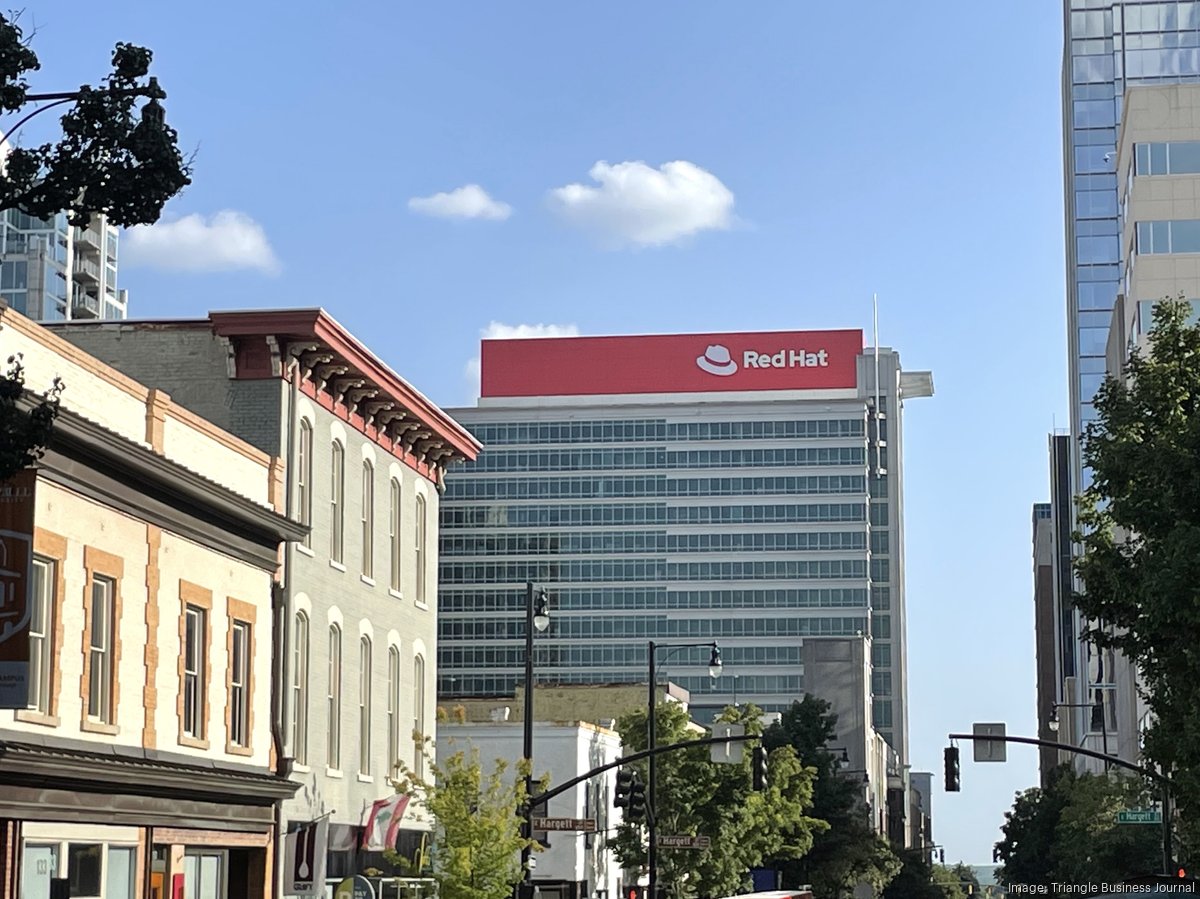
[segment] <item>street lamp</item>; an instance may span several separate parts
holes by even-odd
[[[528,841],[532,838],[532,809],[527,802],[533,791],[532,761],[533,751],[533,705],[534,701],[533,684],[533,641],[535,632],[544,632],[549,626],[550,620],[547,590],[542,587],[535,588],[533,582],[526,582],[526,595],[525,659],[523,733],[523,756],[527,771],[525,778],[526,795],[525,812],[522,831],[524,839]],[[532,885],[532,848],[527,842],[522,851],[521,860],[524,884]]]
[[[845,747],[840,747],[835,746],[828,749],[835,751],[840,750],[841,754],[837,761],[840,769],[845,769],[850,764],[850,760],[847,749]]]
[[[649,641],[648,646],[649,691],[647,713],[647,748],[652,751],[656,745],[656,654],[658,649],[666,647],[670,650],[663,659],[668,658],[681,648],[711,647],[708,669],[710,677],[715,680],[719,677],[723,669],[719,645],[715,642],[678,643],[664,644]],[[648,757],[647,801],[648,865],[647,899],[659,899],[657,891],[657,860],[655,802],[657,775],[656,755],[652,754]]]

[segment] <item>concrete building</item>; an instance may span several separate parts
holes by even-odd
[[[1052,721],[1057,720],[1057,705],[1060,686],[1056,663],[1055,555],[1054,510],[1052,503],[1034,504],[1032,521],[1035,633],[1037,737],[1043,740],[1057,740]],[[1047,787],[1049,773],[1059,762],[1057,750],[1047,747],[1039,747],[1039,770],[1042,787]]]
[[[609,829],[620,823],[612,806],[616,775],[615,769],[591,779],[546,803],[545,817],[595,820],[595,831],[553,831],[534,834],[547,849],[534,855],[536,866],[533,881],[542,899],[617,899],[621,894],[621,868],[614,852],[606,846]],[[615,731],[586,722],[567,719],[534,722],[534,777],[549,774],[552,785],[561,783],[620,758],[621,742]],[[517,718],[484,722],[441,722],[439,753],[478,750],[484,772],[491,771],[495,759],[511,760],[522,758],[522,720]]]
[[[903,533],[902,400],[933,394],[930,373],[902,371],[896,351],[863,349],[862,331],[836,331],[483,341],[480,405],[452,411],[488,448],[477,462],[456,475],[443,501],[439,687],[442,693],[493,695],[510,693],[522,675],[524,582],[529,579],[549,588],[553,610],[549,636],[538,637],[537,677],[552,682],[646,681],[648,641],[719,641],[726,674],[712,683],[706,648],[660,654],[658,673],[688,690],[697,720],[705,721],[735,698],[778,712],[819,684],[805,670],[801,654],[806,643],[824,637],[871,635],[871,723],[907,761]]]
[[[436,647],[438,506],[447,466],[452,460],[475,458],[478,442],[320,309],[216,313],[197,321],[67,323],[56,332],[125,372],[169,391],[176,401],[278,458],[288,514],[312,530],[307,539],[288,542],[283,558],[283,591],[279,612],[286,624],[275,676],[281,685],[276,713],[284,723],[281,753],[302,789],[283,806],[284,827],[298,827],[326,814],[331,817],[327,875],[335,879],[385,864],[381,852],[359,850],[364,818],[373,802],[393,794],[392,776],[401,764],[423,774],[424,760],[411,735],[416,731],[434,738],[434,668]],[[411,806],[399,836],[399,848],[411,857],[428,825]]]
[[[23,354],[28,387],[39,391],[60,375],[67,387],[48,449],[29,482],[9,481],[0,495],[0,514],[9,519],[22,502],[32,507],[28,523],[0,531],[0,692],[12,689],[14,674],[27,674],[28,695],[8,697],[26,708],[0,711],[0,899],[51,895],[51,880],[69,881],[73,895],[122,899],[165,894],[177,882],[190,896],[273,897],[278,804],[299,788],[279,765],[279,732],[272,710],[275,577],[282,541],[301,539],[306,529],[284,517],[277,459],[201,419],[161,391],[134,381],[15,312],[0,305],[0,356]]]
[[[534,683],[534,720],[541,722],[573,720],[585,721],[610,729],[617,719],[632,712],[644,712],[648,704],[648,683],[584,684],[558,684]],[[519,687],[512,695],[487,697],[478,696],[438,695],[439,713],[451,718],[459,714],[467,722],[494,721],[498,713],[505,720],[524,721],[524,689]],[[688,706],[691,700],[688,692],[674,683],[658,684],[657,703],[676,702]]]

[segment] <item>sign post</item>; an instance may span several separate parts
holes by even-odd
[[[29,634],[32,615],[32,559],[34,524],[36,469],[25,469],[8,481],[0,484],[0,709],[26,709],[29,704],[29,669],[30,651]]]
[[[1145,824],[1162,825],[1162,815],[1161,811],[1154,809],[1144,809],[1142,810],[1122,810],[1117,812],[1116,821],[1119,824]]]
[[[662,848],[694,849],[698,850],[709,849],[711,845],[711,838],[707,836],[669,835],[657,835],[657,845]]]
[[[536,831],[579,831],[588,833],[595,832],[597,828],[597,822],[595,818],[537,817],[533,817],[532,822],[532,828]]]
[[[973,734],[976,738],[973,742],[973,753],[974,761],[981,762],[1006,762],[1006,743],[1003,738],[1006,734],[1006,725],[1002,723],[974,723],[973,728]],[[978,737],[998,736],[999,740],[983,740]]]
[[[710,748],[711,761],[718,763],[725,763],[736,764],[741,762],[743,757],[743,742],[738,742],[714,743]],[[712,727],[712,737],[719,737],[743,736],[745,732],[744,725],[737,724],[715,723]]]

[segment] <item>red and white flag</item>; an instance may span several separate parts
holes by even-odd
[[[403,794],[396,795],[375,801],[365,813],[364,830],[361,848],[367,851],[378,851],[395,848],[401,820],[411,797]]]

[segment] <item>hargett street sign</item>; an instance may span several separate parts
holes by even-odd
[[[1162,824],[1162,811],[1150,809],[1151,810],[1122,810],[1117,813],[1117,824]]]
[[[556,817],[532,817],[532,829],[544,831],[572,831],[595,832],[597,828],[596,818],[583,819]]]
[[[657,845],[661,848],[710,849],[711,839],[707,836],[664,835],[657,835]]]

